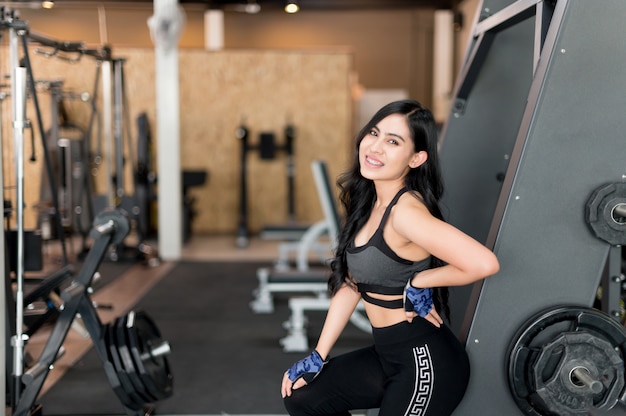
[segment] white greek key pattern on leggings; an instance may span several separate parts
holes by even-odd
[[[414,359],[416,371],[416,376],[414,390],[411,402],[404,416],[422,416],[426,414],[431,398],[434,382],[434,374],[432,362],[428,345],[413,348]]]

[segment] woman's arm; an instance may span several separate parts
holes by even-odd
[[[443,267],[426,270],[417,274],[412,281],[413,286],[426,288],[467,285],[483,278],[493,275],[499,271],[499,263],[494,253],[477,241],[453,226],[432,216],[424,205],[416,199],[407,199],[406,204],[397,204],[393,219],[394,230],[405,238],[446,263]]]
[[[326,359],[330,353],[331,349],[346,326],[360,299],[360,294],[354,287],[347,285],[343,285],[332,298],[328,312],[317,344],[316,349],[322,358]]]
[[[337,340],[339,336],[346,326],[360,299],[360,293],[353,287],[346,284],[339,289],[332,298],[320,336],[315,349],[323,360],[327,360],[330,352]],[[299,378],[293,383],[289,378],[287,372],[284,373],[281,389],[281,397],[290,396],[292,389],[297,389],[307,384],[303,378]]]

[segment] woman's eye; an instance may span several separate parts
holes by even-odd
[[[388,143],[395,145],[399,144],[397,143],[399,142],[395,139],[390,139],[389,138]]]
[[[369,134],[373,136],[378,136],[378,134],[376,130],[370,130]]]

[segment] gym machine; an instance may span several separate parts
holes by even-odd
[[[25,372],[16,374],[15,403],[13,415],[24,416],[35,413],[38,407],[35,402],[46,378],[58,357],[69,328],[76,317],[80,316],[99,356],[103,363],[105,374],[127,415],[143,415],[151,413],[151,404],[171,396],[173,392],[173,379],[167,358],[170,351],[169,343],[163,340],[155,322],[143,311],[132,311],[108,324],[102,324],[89,295],[92,280],[110,245],[119,244],[126,236],[130,229],[130,222],[126,214],[119,210],[110,209],[102,212],[96,216],[90,235],[94,241],[76,278],[61,294],[64,304],[38,361]]]
[[[89,137],[84,129],[70,121],[68,113],[64,104],[65,100],[79,100],[87,103],[91,97],[88,93],[77,94],[63,90],[63,81],[56,80],[45,82],[39,82],[50,95],[50,127],[46,133],[47,146],[53,165],[52,170],[55,176],[55,184],[58,189],[59,207],[59,214],[64,231],[77,232],[81,235],[84,244],[89,232],[94,215],[91,200],[91,187],[89,181]],[[41,229],[42,240],[52,240],[56,235],[56,230],[51,225],[56,214],[54,207],[49,202],[51,198],[51,189],[47,175],[42,175],[42,184],[40,192],[38,229]],[[30,161],[36,161],[34,149]]]
[[[141,258],[150,266],[157,266],[160,262],[158,256],[152,248],[144,240],[147,236],[144,232],[149,221],[149,208],[147,202],[148,193],[145,188],[155,182],[138,182],[147,178],[140,176],[137,164],[142,162],[142,168],[146,168],[150,144],[145,115],[137,119],[138,130],[141,134],[138,139],[138,154],[143,159],[137,160],[129,139],[129,128],[130,124],[125,84],[124,66],[127,60],[120,58],[116,58],[102,63],[103,73],[102,81],[103,91],[103,101],[105,110],[104,119],[104,158],[109,162],[105,165],[106,177],[111,179],[107,183],[105,193],[94,197],[94,206],[96,211],[112,207],[117,207],[127,211],[139,226],[135,227],[138,239],[136,246],[130,247],[122,242],[112,248],[109,257],[112,261]],[[133,176],[132,180],[134,193],[129,196],[125,191],[125,163],[127,159],[124,152],[125,144],[132,166]],[[113,112],[108,111],[112,106]]]
[[[258,150],[261,160],[273,160],[277,151],[284,151],[287,156],[286,170],[287,174],[287,203],[288,225],[274,225],[265,227],[261,234],[262,238],[269,239],[294,240],[300,238],[308,226],[295,224],[295,163],[293,143],[295,139],[295,128],[289,124],[284,129],[285,141],[284,145],[277,145],[274,133],[266,132],[259,134],[259,142],[256,146],[249,143],[249,130],[243,122],[236,130],[236,138],[241,141],[240,164],[240,195],[239,218],[237,233],[236,245],[241,248],[247,247],[249,242],[248,217],[247,172],[248,152]]]
[[[626,159],[624,106],[626,54],[622,53],[626,30],[623,20],[626,4],[621,0],[590,1],[578,0],[483,0],[480,4],[466,56],[456,86],[449,117],[442,133],[441,156],[446,192],[443,203],[447,220],[493,249],[502,265],[499,274],[468,287],[454,289],[451,293],[453,328],[465,344],[473,367],[468,391],[454,415],[623,415],[626,410],[625,368],[626,338],[623,307],[624,275],[622,252],[626,239]]]
[[[327,263],[328,257],[331,254],[338,237],[338,233],[340,225],[340,216],[335,202],[335,198],[330,180],[326,163],[320,160],[313,160],[310,165],[324,218],[309,226],[298,240],[280,243],[278,247],[279,257],[276,263],[276,269],[286,270],[290,268],[290,255],[295,252],[295,264],[298,271],[303,272],[309,270],[309,256],[312,252],[317,254],[322,263]],[[328,240],[322,240],[325,235]]]
[[[324,255],[329,256],[337,237],[338,229],[340,221],[329,179],[325,162],[316,160],[311,163],[313,174],[319,199],[324,215],[324,219],[317,222],[308,229],[300,240],[295,242],[284,242],[279,245],[279,257],[274,268],[261,267],[257,271],[258,286],[253,293],[254,299],[250,304],[252,310],[256,313],[272,313],[274,309],[273,298],[273,293],[314,293],[318,297],[327,298],[328,267],[318,267],[310,268],[309,263],[309,256],[311,252],[317,252],[322,259]],[[289,266],[289,257],[292,252],[296,252],[296,269]],[[328,235],[330,241],[324,242],[318,240],[324,235]],[[327,258],[321,261],[326,263]]]
[[[75,183],[82,205],[74,205],[72,214],[81,222],[77,226],[86,224],[89,228],[94,213],[99,212],[106,208],[117,207],[123,209],[131,215],[133,220],[142,226],[135,227],[139,241],[135,246],[129,247],[123,242],[110,248],[109,258],[114,261],[126,258],[127,251],[131,251],[133,259],[142,258],[150,267],[159,264],[158,256],[150,246],[144,242],[145,235],[141,233],[148,221],[149,212],[145,209],[145,195],[127,195],[125,188],[125,144],[132,164],[134,192],[140,186],[138,168],[135,164],[135,154],[129,140],[125,140],[129,135],[129,116],[127,99],[125,91],[124,66],[126,61],[122,58],[113,58],[110,47],[92,48],[86,47],[83,42],[67,42],[51,39],[30,31],[27,24],[14,17],[10,20],[10,26],[21,37],[24,51],[23,60],[28,70],[31,84],[31,91],[35,91],[28,50],[28,42],[34,42],[52,51],[37,51],[47,57],[57,57],[74,63],[86,56],[94,58],[97,63],[94,91],[90,99],[91,111],[82,151],[82,162],[84,166],[90,163],[91,152],[90,140],[95,126],[98,122],[98,151],[94,158],[94,168],[91,172],[96,172],[104,159],[106,179],[104,194],[94,195],[88,175],[82,175],[84,183]],[[57,220],[57,228],[64,247],[62,210],[58,199],[57,190],[53,189],[51,193],[54,216]],[[47,147],[44,140],[44,153],[48,170],[48,176],[52,181],[54,174]],[[96,102],[99,83],[101,84],[103,109],[101,121]],[[35,93],[33,94],[41,136],[45,136],[40,112]],[[71,142],[59,137],[51,137],[58,140],[59,147],[66,147]],[[143,135],[138,140],[138,146],[149,146]],[[141,148],[137,150],[140,156],[149,156],[147,150]],[[104,151],[102,151],[102,141],[104,141]],[[65,149],[66,154],[72,149]]]
[[[75,325],[75,318],[80,316],[104,363],[106,375],[128,414],[136,414],[148,404],[170,396],[172,392],[172,377],[166,359],[170,345],[162,339],[154,323],[144,312],[136,311],[115,321],[115,331],[100,322],[93,303],[88,296],[98,266],[110,245],[121,243],[130,230],[130,221],[121,211],[105,211],[95,218],[92,235],[95,240],[94,247],[89,252],[79,275],[62,293],[58,298],[62,303],[54,328],[38,362],[31,366],[24,372],[25,345],[30,333],[24,331],[24,301],[48,296],[73,272],[70,267],[50,276],[31,294],[24,296],[24,263],[25,255],[23,224],[24,186],[24,131],[27,125],[25,116],[27,81],[36,105],[38,122],[43,137],[41,114],[38,108],[33,75],[28,56],[26,36],[28,31],[25,25],[2,9],[3,27],[10,28],[11,68],[11,82],[13,106],[13,129],[15,146],[17,223],[15,322],[14,334],[11,338],[13,367],[10,392],[13,415],[26,415],[40,412],[34,403],[53,364],[63,353],[62,344],[70,327]],[[18,36],[23,40],[25,67],[19,66],[17,60]],[[13,316],[6,313],[2,323],[6,333],[11,324],[6,320]],[[11,287],[3,286],[4,297],[13,296]],[[48,152],[44,154],[49,168]],[[54,211],[59,214],[58,203]],[[131,379],[132,385],[124,382]],[[116,362],[114,354],[120,357]],[[4,271],[9,273],[5,264]]]
[[[12,348],[5,349],[6,363],[13,363],[13,380],[10,371],[5,371],[6,379],[5,390],[13,400],[20,392],[19,384],[12,381],[19,378],[27,357],[24,353],[24,342],[30,336],[44,323],[57,316],[58,310],[58,290],[73,274],[73,269],[68,264],[64,230],[59,199],[60,193],[53,170],[53,164],[47,144],[38,100],[37,87],[30,62],[28,42],[38,43],[44,39],[30,32],[25,22],[20,21],[12,11],[2,7],[0,11],[0,29],[9,31],[10,68],[16,72],[11,74],[11,89],[14,140],[16,205],[16,231],[11,230],[8,219],[11,211],[10,201],[5,201],[5,214],[8,232],[2,242],[8,246],[4,252],[9,255],[8,267],[4,268],[5,307],[4,333]],[[33,126],[25,117],[27,88],[35,108],[36,121],[42,140],[47,184],[50,188],[50,196],[52,203],[51,231],[54,230],[61,243],[62,253],[62,268],[41,279],[32,279],[39,283],[28,295],[24,296],[24,272],[28,270],[42,270],[41,259],[35,258],[37,252],[41,257],[41,234],[25,232],[23,224],[24,198],[24,131],[30,128],[31,138],[34,142]],[[75,43],[63,43],[58,49],[73,51],[79,46]],[[11,272],[15,271],[16,294],[14,298]],[[36,314],[30,309],[27,315],[25,309],[37,302]],[[20,42],[23,49],[22,57],[17,56]],[[84,329],[77,323],[73,323],[72,327],[80,330]],[[34,149],[30,160],[35,161]]]

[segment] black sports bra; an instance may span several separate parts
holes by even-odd
[[[357,283],[357,287],[364,301],[390,309],[403,308],[403,300],[399,299],[390,301],[373,298],[366,292],[387,295],[403,295],[406,283],[416,274],[431,267],[431,257],[416,262],[399,257],[386,243],[383,236],[383,230],[392,208],[407,190],[403,188],[394,197],[386,209],[378,227],[370,239],[365,245],[356,247],[353,240],[346,252],[346,259],[349,271]]]

